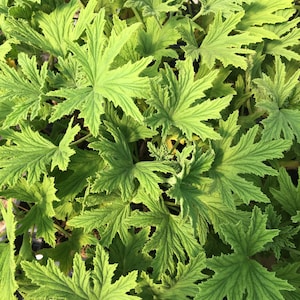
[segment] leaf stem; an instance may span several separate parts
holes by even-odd
[[[296,160],[290,160],[288,161],[281,161],[279,162],[280,166],[281,166],[287,169],[287,170],[298,169],[300,165],[300,162]]]
[[[200,10],[191,20],[195,22],[203,13],[203,6],[202,4]]]
[[[137,9],[133,7],[131,7],[132,10],[135,16],[139,22],[141,22],[145,27],[145,24]]]
[[[70,142],[70,146],[74,146],[79,144],[86,140],[93,135],[90,133],[88,133],[88,134],[77,140],[71,143]]]
[[[179,136],[176,141],[175,143],[171,149],[169,153],[170,155],[174,153],[173,152],[177,147],[180,143],[180,141],[182,138],[182,136]]]
[[[59,225],[54,223],[55,224],[53,224],[56,229],[62,233],[67,237],[70,238],[71,236],[72,235],[60,226]]]

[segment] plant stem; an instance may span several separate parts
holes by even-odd
[[[199,12],[190,20],[195,21],[203,14],[203,5],[201,5],[201,8]]]
[[[56,229],[62,233],[67,237],[70,238],[71,236],[72,235],[60,226],[54,223],[55,224],[53,224]]]
[[[88,133],[88,134],[81,138],[71,143],[70,142],[70,146],[74,146],[79,144],[86,140],[93,135],[90,133]]]
[[[292,160],[288,161],[282,161],[278,162],[281,164],[279,165],[289,170],[294,169],[298,169],[300,165],[300,162],[296,160]]]
[[[141,22],[145,27],[145,24],[137,9],[133,7],[131,7],[132,10],[135,16],[139,22]]]

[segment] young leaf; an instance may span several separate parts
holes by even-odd
[[[230,34],[236,27],[236,26],[244,15],[243,11],[230,15],[223,23],[221,12],[217,13],[213,22],[210,26],[207,34],[200,45],[199,52],[202,58],[202,62],[212,69],[217,59],[221,61],[224,67],[231,65],[245,69],[247,68],[247,61],[245,57],[239,54],[250,54],[255,52],[252,50],[240,47],[243,45],[248,45],[251,43],[255,43],[259,41],[257,37],[251,36],[247,31],[240,34],[230,35]]]
[[[198,300],[222,300],[226,295],[228,299],[242,299],[247,291],[247,299],[276,299],[285,300],[280,292],[282,290],[295,290],[287,281],[277,278],[273,272],[269,272],[257,262],[250,257],[263,249],[265,244],[271,241],[278,234],[278,230],[267,230],[266,227],[267,216],[264,216],[256,206],[252,213],[250,225],[248,228],[241,225],[241,223],[235,224],[228,223],[223,225],[222,230],[227,242],[231,244],[234,253],[208,259],[207,266],[215,272],[212,278],[201,284],[199,293],[196,298]]]
[[[12,201],[10,200],[7,201],[7,208],[5,209],[1,199],[0,200],[0,208],[1,214],[5,223],[6,229],[6,234],[9,242],[8,244],[4,243],[0,243],[0,267],[1,271],[0,276],[0,282],[1,298],[9,300],[15,300],[14,294],[18,287],[15,277],[16,263],[14,257],[15,249],[14,245],[15,239],[15,231],[16,223],[14,219],[14,216],[12,208]]]
[[[18,132],[9,130],[1,132],[1,136],[12,140],[15,145],[11,146],[4,145],[0,147],[0,180],[1,184],[7,184],[14,185],[20,177],[27,173],[27,180],[29,184],[39,180],[41,174],[47,174],[47,167],[52,160],[52,170],[56,165],[61,170],[66,170],[69,161],[69,157],[76,152],[68,146],[80,129],[79,125],[75,125],[72,129],[72,121],[71,119],[67,130],[58,147],[48,140],[44,138],[37,132],[32,131],[29,126],[21,126],[21,132]]]
[[[71,278],[63,274],[55,264],[53,260],[49,259],[46,266],[42,266],[36,261],[32,262],[24,261],[21,264],[25,272],[26,276],[39,286],[37,290],[30,292],[30,296],[37,299],[43,297],[47,298],[51,297],[55,298],[59,297],[67,299],[86,300],[93,300],[104,299],[108,300],[119,299],[129,300],[140,299],[139,297],[131,296],[126,293],[135,287],[136,283],[137,272],[131,272],[127,275],[123,277],[123,276],[114,283],[111,282],[116,266],[114,265],[110,265],[108,261],[108,256],[100,245],[97,245],[96,251],[96,255],[94,259],[94,265],[95,267],[93,271],[86,271],[84,262],[78,253],[76,253],[73,262],[73,274]],[[93,284],[90,283],[92,279]]]
[[[254,142],[258,131],[258,124],[250,129],[240,139],[236,145],[232,145],[232,141],[240,127],[237,124],[238,113],[236,110],[226,121],[220,120],[220,133],[224,139],[212,142],[216,157],[211,169],[209,172],[210,177],[214,179],[214,183],[212,185],[212,189],[217,189],[222,197],[225,204],[233,208],[235,207],[232,192],[234,192],[243,202],[248,203],[253,200],[260,202],[269,202],[268,197],[262,193],[260,189],[251,182],[240,176],[243,174],[254,174],[259,176],[263,176],[267,174],[272,175],[277,175],[277,171],[262,162],[268,159],[279,158],[283,156],[282,152],[288,150],[291,145],[291,141],[280,139],[273,140],[267,143],[262,140],[258,142]]]
[[[120,106],[126,114],[141,122],[143,118],[139,110],[132,100],[132,97],[144,97],[148,89],[148,79],[145,77],[139,77],[139,75],[151,61],[152,57],[139,60],[134,63],[130,62],[116,69],[110,69],[112,63],[130,37],[138,29],[139,23],[126,28],[118,35],[114,31],[108,41],[103,32],[105,22],[103,8],[95,18],[93,23],[87,27],[87,51],[85,46],[80,47],[77,43],[69,43],[69,47],[74,54],[76,59],[81,66],[83,71],[83,75],[88,79],[89,83],[87,87],[81,87],[74,89],[66,89],[56,90],[47,94],[66,98],[66,100],[56,106],[56,109],[50,120],[54,121],[62,117],[63,115],[72,113],[76,108],[81,111],[80,116],[84,118],[86,124],[94,136],[98,135],[100,123],[100,115],[104,113],[103,110],[104,97],[113,102],[115,106]]]
[[[174,203],[180,204],[181,209],[180,211],[183,219],[189,216],[189,218],[194,230],[195,236],[199,237],[202,244],[205,243],[207,231],[207,225],[203,225],[211,220],[208,214],[208,206],[202,201],[201,197],[204,193],[202,185],[208,182],[208,178],[203,175],[203,173],[209,170],[213,162],[214,156],[213,152],[201,153],[200,149],[194,147],[192,159],[190,161],[183,157],[183,164],[181,172],[173,178],[169,180],[171,187],[167,192],[167,194],[177,201]]]
[[[18,233],[24,233],[36,226],[37,230],[36,234],[38,239],[40,237],[44,238],[47,243],[53,247],[55,246],[55,230],[52,218],[55,214],[53,207],[53,201],[58,201],[59,199],[55,196],[56,191],[54,184],[54,178],[49,178],[45,176],[42,183],[38,182],[32,185],[28,184],[25,179],[21,179],[16,186],[2,192],[0,194],[7,197],[16,198],[29,203],[35,203],[30,210],[22,220],[21,225],[18,229]]]
[[[19,124],[20,121],[27,119],[27,115],[30,114],[30,119],[33,120],[38,114],[44,101],[44,97],[47,90],[46,84],[48,69],[47,71],[48,63],[43,64],[40,71],[37,68],[36,56],[30,58],[23,53],[20,53],[18,57],[18,63],[21,68],[22,73],[10,67],[5,63],[1,63],[0,86],[2,92],[0,101],[7,102],[13,101],[13,111],[7,115],[2,127],[5,128]]]
[[[212,82],[216,77],[218,72],[215,70],[200,79],[194,81],[194,72],[192,62],[189,58],[187,60],[178,62],[177,65],[179,71],[178,80],[170,67],[165,64],[165,71],[162,71],[162,84],[152,81],[152,96],[148,103],[156,109],[156,113],[147,118],[146,122],[151,126],[155,128],[162,126],[162,135],[164,139],[167,136],[172,126],[181,130],[182,134],[186,135],[187,139],[191,140],[194,133],[203,139],[209,138],[216,139],[221,138],[213,129],[202,122],[211,119],[220,118],[220,111],[229,105],[232,95],[213,100],[206,100],[196,104],[196,99],[203,99],[205,96],[204,92],[212,86]]]
[[[263,137],[266,141],[279,138],[283,135],[284,138],[292,140],[296,136],[297,141],[300,142],[300,112],[292,107],[290,108],[292,102],[298,102],[297,94],[295,95],[296,88],[299,88],[299,82],[300,70],[296,71],[293,75],[288,78],[287,77],[286,69],[284,64],[279,57],[275,57],[275,72],[274,79],[263,73],[262,78],[253,79],[254,83],[258,86],[258,90],[256,94],[256,106],[265,110],[270,115],[262,121],[264,126]]]

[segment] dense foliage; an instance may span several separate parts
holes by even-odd
[[[300,155],[300,52],[299,5],[292,0],[206,0],[194,1],[172,0],[91,0],[83,2],[76,0],[0,0],[0,188],[2,225],[0,251],[0,290],[2,299],[95,299],[107,300],[138,299],[255,300],[300,299],[300,181],[298,172]]]

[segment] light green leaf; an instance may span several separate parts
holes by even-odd
[[[30,210],[23,219],[21,225],[18,229],[18,233],[25,233],[36,225],[37,233],[36,231],[37,238],[43,238],[50,245],[54,247],[56,238],[55,239],[55,234],[56,230],[52,218],[55,214],[53,207],[53,201],[58,201],[59,199],[55,196],[56,191],[54,184],[54,178],[49,178],[45,176],[42,183],[38,182],[32,185],[28,184],[25,179],[21,179],[18,184],[11,188],[0,193],[2,195],[6,197],[16,198],[29,203],[35,203]]]
[[[292,18],[295,13],[294,7],[290,9],[286,9],[278,12],[277,14],[285,18],[287,22],[283,22],[275,24],[265,25],[264,27],[268,30],[273,32],[277,34],[278,38],[274,40],[265,40],[266,48],[266,53],[271,54],[275,56],[279,56],[284,57],[289,60],[293,59],[298,60],[300,59],[300,55],[296,51],[294,47],[299,44],[300,35],[300,31],[297,25],[299,22],[298,18]]]
[[[74,40],[78,40],[82,34],[85,30],[88,24],[92,22],[96,15],[94,11],[99,1],[95,0],[90,0],[89,2],[88,0],[86,7],[82,7],[79,12],[79,16],[73,29],[70,33],[71,39]],[[74,14],[73,17],[74,19]]]
[[[96,246],[96,255],[94,258],[94,265],[95,267],[93,271],[86,271],[85,265],[80,255],[76,252],[73,262],[73,273],[72,278],[65,275],[61,272],[52,259],[48,259],[47,265],[43,266],[35,261],[31,262],[25,261],[21,262],[22,268],[24,269],[26,276],[40,287],[36,290],[30,292],[30,296],[36,299],[43,297],[47,298],[51,297],[55,298],[59,297],[67,299],[82,300],[95,300],[102,299],[109,300],[118,299],[127,300],[140,298],[135,296],[131,296],[126,293],[135,287],[136,283],[137,272],[131,272],[126,276],[122,277],[113,283],[111,282],[116,266],[108,264],[108,256],[100,245]]]
[[[142,115],[138,108],[133,101],[132,97],[146,97],[148,88],[148,78],[144,77],[139,77],[139,75],[146,67],[151,62],[152,58],[144,58],[134,63],[129,62],[115,69],[111,69],[111,65],[122,48],[132,35],[138,28],[140,24],[135,24],[122,30],[119,34],[113,31],[108,41],[103,32],[105,23],[104,14],[103,8],[95,18],[93,23],[87,27],[87,45],[81,46],[75,43],[69,43],[69,47],[74,54],[74,57],[82,68],[82,74],[89,82],[89,87],[79,87],[75,89],[64,89],[58,90],[48,93],[48,95],[62,97],[67,99],[56,106],[56,109],[50,120],[54,121],[62,117],[63,115],[72,113],[76,108],[81,111],[80,116],[84,118],[86,124],[94,136],[98,135],[100,123],[100,116],[103,112],[104,97],[113,102],[115,106],[120,106],[126,114],[139,121],[143,119]]]
[[[220,118],[220,111],[228,105],[231,99],[231,95],[213,100],[207,100],[197,104],[196,100],[205,98],[204,91],[208,90],[212,85],[213,80],[216,78],[218,72],[215,70],[198,80],[194,80],[194,72],[192,62],[189,58],[187,60],[178,62],[177,65],[179,71],[178,80],[170,67],[165,64],[165,71],[161,71],[162,75],[162,82],[160,84],[153,80],[152,83],[152,96],[148,103],[155,108],[157,112],[148,117],[146,121],[149,125],[155,128],[162,126],[162,136],[165,138],[173,126],[179,129],[188,139],[192,139],[193,134],[199,135],[203,139],[209,138],[216,139],[221,138],[212,128],[201,122],[216,118]]]
[[[96,299],[115,300],[115,299],[126,300],[137,300],[141,298],[135,296],[131,296],[125,293],[135,288],[136,284],[137,275],[137,271],[130,272],[125,276],[121,276],[117,281],[112,284],[111,281],[112,278],[116,269],[116,265],[109,265],[109,256],[99,244],[96,249],[96,256],[94,259],[94,270],[93,274],[94,284],[94,290],[97,297]]]
[[[269,272],[257,262],[250,257],[262,250],[266,243],[272,241],[272,238],[278,234],[278,230],[267,230],[266,226],[267,216],[266,218],[256,206],[253,211],[249,228],[240,225],[242,223],[234,224],[229,223],[223,225],[222,231],[226,239],[232,246],[234,253],[210,258],[207,264],[215,273],[212,278],[201,284],[199,293],[196,298],[198,300],[222,300],[226,295],[228,299],[242,299],[247,291],[247,299],[276,299],[285,300],[280,292],[283,289],[288,291],[294,289],[287,281],[277,278],[274,272]]]
[[[1,214],[5,223],[6,229],[6,234],[9,242],[8,244],[4,243],[0,243],[0,267],[1,271],[0,276],[0,280],[1,298],[9,300],[15,300],[14,294],[18,287],[15,277],[16,263],[14,258],[15,248],[14,244],[15,240],[15,231],[16,223],[14,219],[14,216],[12,208],[12,201],[10,200],[7,201],[7,205],[6,209],[0,199],[0,206]]]
[[[4,25],[4,31],[16,39],[25,43],[36,47],[44,51],[47,51],[56,57],[60,56],[64,57],[68,53],[67,43],[70,39],[74,14],[79,9],[78,0],[71,0],[70,2],[62,4],[49,14],[43,13],[39,14],[36,18],[39,25],[42,30],[42,34],[32,28],[30,24],[22,19],[18,20],[11,18],[7,19]]]
[[[44,102],[44,96],[47,90],[46,84],[48,69],[47,71],[48,64],[44,63],[39,71],[37,67],[36,57],[29,58],[25,53],[20,53],[18,57],[18,63],[21,68],[21,74],[20,71],[10,67],[5,63],[1,63],[0,88],[2,92],[0,101],[7,102],[13,101],[12,105],[13,111],[7,115],[2,127],[5,128],[19,124],[20,120],[26,120],[29,113],[30,119],[33,120],[38,114]]]
[[[78,228],[83,228],[87,232],[97,229],[101,238],[101,244],[104,246],[109,246],[116,235],[118,233],[123,243],[125,243],[127,238],[128,232],[128,225],[126,220],[130,215],[130,203],[122,201],[118,194],[116,198],[114,196],[112,200],[110,196],[105,202],[105,197],[101,204],[100,202],[100,207],[96,209],[90,211],[86,211],[68,221],[68,225]]]
[[[210,13],[212,12],[216,14],[217,13],[221,12],[226,17],[233,13],[243,10],[242,5],[245,2],[250,2],[253,0],[202,0],[201,2],[202,5],[201,10],[201,15],[205,15]]]
[[[280,139],[273,140],[267,143],[262,140],[255,142],[258,130],[258,125],[249,129],[247,133],[242,136],[236,145],[231,144],[239,128],[237,124],[238,114],[236,110],[226,121],[220,120],[220,133],[224,139],[212,142],[216,157],[212,168],[209,172],[210,177],[214,179],[214,183],[212,185],[212,189],[217,189],[222,197],[225,204],[234,208],[234,200],[232,196],[233,191],[243,202],[248,203],[253,200],[260,202],[269,202],[268,197],[261,192],[259,188],[249,181],[240,176],[243,174],[254,174],[259,176],[263,176],[267,174],[272,175],[277,175],[277,171],[263,163],[269,159],[284,157],[282,152],[289,149],[292,141]]]
[[[292,0],[283,1],[261,0],[253,0],[249,2],[248,0],[249,4],[242,5],[245,12],[243,17],[237,27],[240,30],[248,32],[253,36],[255,36],[261,40],[264,38],[273,39],[277,40],[279,36],[274,32],[271,27],[262,25],[269,24],[282,23],[288,20],[288,17],[285,16],[278,13],[279,11],[293,7]]]
[[[151,17],[146,20],[146,30],[140,30],[138,33],[138,42],[137,51],[140,53],[142,57],[149,56],[153,56],[159,64],[163,56],[168,57],[177,58],[177,54],[175,50],[168,48],[172,45],[177,43],[177,41],[180,37],[178,33],[175,29],[172,21],[166,22],[161,28],[154,17]]]
[[[124,5],[124,7],[132,7],[137,8],[142,10],[143,14],[144,17],[154,16],[158,19],[159,19],[161,14],[166,13],[173,12],[177,11],[180,6],[179,4],[174,4],[174,1],[170,0],[162,1],[164,0],[127,0]]]
[[[10,146],[4,145],[0,147],[0,185],[9,184],[14,185],[20,177],[24,176],[25,172],[29,184],[39,180],[41,174],[47,174],[47,166],[52,162],[52,167],[58,166],[60,170],[65,170],[69,161],[69,157],[75,153],[67,144],[80,129],[79,125],[75,125],[72,129],[71,126],[72,121],[70,121],[67,132],[59,144],[59,146],[54,145],[53,143],[43,137],[37,132],[32,131],[29,126],[22,127],[20,132],[13,131],[9,130],[1,132],[1,136],[12,140],[15,145]]]
[[[233,30],[235,30],[237,25],[245,14],[242,10],[241,12],[231,15],[222,22],[222,15],[220,12],[216,14],[214,20],[209,27],[208,32],[199,48],[199,52],[202,58],[202,62],[212,69],[217,59],[222,62],[224,67],[231,65],[245,69],[247,68],[247,61],[245,57],[239,54],[248,54],[255,53],[251,50],[240,46],[244,45],[248,45],[251,43],[255,43],[259,41],[258,37],[251,36],[247,31],[240,34],[230,35]]]
[[[298,102],[297,92],[295,94],[296,89],[299,88],[299,82],[300,70],[296,71],[292,76],[287,77],[286,69],[284,64],[279,57],[275,57],[275,75],[271,77],[264,74],[259,78],[253,80],[258,87],[258,88],[255,94],[256,102],[257,107],[266,111],[270,115],[261,122],[264,124],[263,138],[267,141],[280,138],[283,134],[284,138],[292,140],[296,136],[297,141],[300,142],[300,111],[293,108],[293,102]]]

